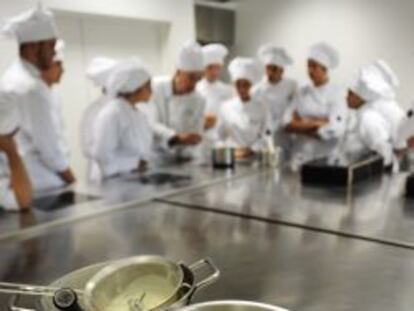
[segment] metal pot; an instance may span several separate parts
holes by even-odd
[[[275,168],[279,166],[280,164],[281,153],[281,149],[280,148],[276,148],[273,150],[263,150],[259,152],[259,162],[261,166]]]
[[[221,276],[219,271],[211,260],[207,258],[188,266],[181,263],[177,264],[183,275],[182,283],[178,290],[169,304],[153,310],[174,310],[180,308],[189,304],[194,294],[200,289],[212,284]],[[52,283],[51,287],[61,288],[63,287],[77,289],[82,289],[86,288],[88,283],[98,275],[101,271],[125,261],[108,262],[96,264],[73,272]],[[39,301],[37,310],[50,311],[60,311],[55,305],[52,297],[43,296]],[[199,270],[204,270],[209,268],[210,274],[207,276],[195,284],[195,279]],[[79,300],[79,306],[81,310],[88,311],[85,301],[85,297],[81,296]],[[10,306],[12,310],[17,311],[37,311],[35,310],[21,309],[15,306]]]
[[[228,301],[215,301],[197,304],[180,309],[179,311],[289,311],[286,309],[271,305],[255,302],[234,300],[230,300]]]
[[[111,310],[111,305],[118,305],[113,309],[126,309],[129,304],[131,309],[136,310],[152,310],[170,305],[176,300],[176,296],[183,283],[183,272],[180,266],[177,264],[158,256],[141,256],[123,260],[105,267],[89,280],[85,288],[84,299],[86,310],[93,311]]]
[[[212,153],[212,158],[213,168],[218,169],[234,169],[235,167],[236,160],[235,153],[235,149],[233,148],[221,147],[223,148],[213,148]]]

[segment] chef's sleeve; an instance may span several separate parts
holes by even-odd
[[[59,142],[60,138],[54,124],[53,119],[52,105],[51,100],[46,95],[36,91],[29,93],[30,99],[30,103],[24,107],[31,121],[32,132],[30,134],[37,151],[43,164],[47,167],[56,172],[61,172],[65,170],[69,167],[69,162],[66,155]]]
[[[392,163],[393,155],[393,150],[391,140],[391,136],[389,132],[388,127],[385,120],[383,120],[381,116],[372,113],[370,114],[366,114],[361,118],[360,131],[359,131],[362,140],[369,149],[376,152],[383,157],[385,165],[389,165]]]

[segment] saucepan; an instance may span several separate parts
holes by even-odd
[[[51,284],[51,287],[41,287],[49,289],[48,293],[41,298],[39,310],[52,311],[108,311],[112,310],[123,311],[154,311],[175,309],[187,305],[196,291],[215,282],[221,274],[210,259],[204,259],[190,266],[173,262],[158,256],[140,256],[114,262],[95,265],[76,271]],[[209,268],[209,273],[207,277],[196,283],[195,278],[199,270]],[[28,310],[12,306],[12,310],[19,311]],[[28,294],[20,291],[19,294]]]
[[[236,160],[235,153],[235,148],[225,147],[217,147],[212,149],[212,158],[213,168],[216,169],[234,169],[235,167]]]
[[[104,268],[95,275],[86,285],[84,295],[85,306],[87,311],[120,311],[124,310],[137,311],[152,310],[170,305],[177,300],[178,293],[183,284],[183,272],[179,265],[158,256],[146,256],[128,259],[109,266]]]
[[[273,148],[275,149],[264,149],[259,152],[258,156],[260,165],[264,167],[268,167],[275,168],[279,166],[280,165],[281,155],[282,153],[280,148],[278,147]]]

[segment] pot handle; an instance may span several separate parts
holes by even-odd
[[[34,309],[25,308],[17,306],[16,302],[18,297],[18,295],[13,295],[9,302],[7,311],[8,310],[11,311],[38,311]]]
[[[207,267],[211,270],[211,274],[199,282],[195,285],[194,290],[197,290],[205,287],[215,282],[220,276],[220,271],[212,261],[210,258],[205,258],[189,266],[189,268],[195,275],[198,270]]]

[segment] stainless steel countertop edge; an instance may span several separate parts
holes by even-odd
[[[135,200],[120,204],[113,205],[103,210],[75,216],[52,221],[42,224],[33,226],[25,229],[16,230],[5,234],[0,234],[0,243],[24,239],[42,234],[50,229],[75,222],[89,219],[93,217],[106,215],[112,213],[126,209],[140,206],[141,205],[149,203],[154,200],[167,198],[172,196],[179,195],[209,187],[210,186],[215,185],[233,180],[238,180],[260,174],[264,171],[259,170],[257,171],[251,172],[232,177],[225,177],[212,181],[192,186],[185,187],[179,190],[166,191],[165,193],[159,196],[157,195],[141,200]]]

